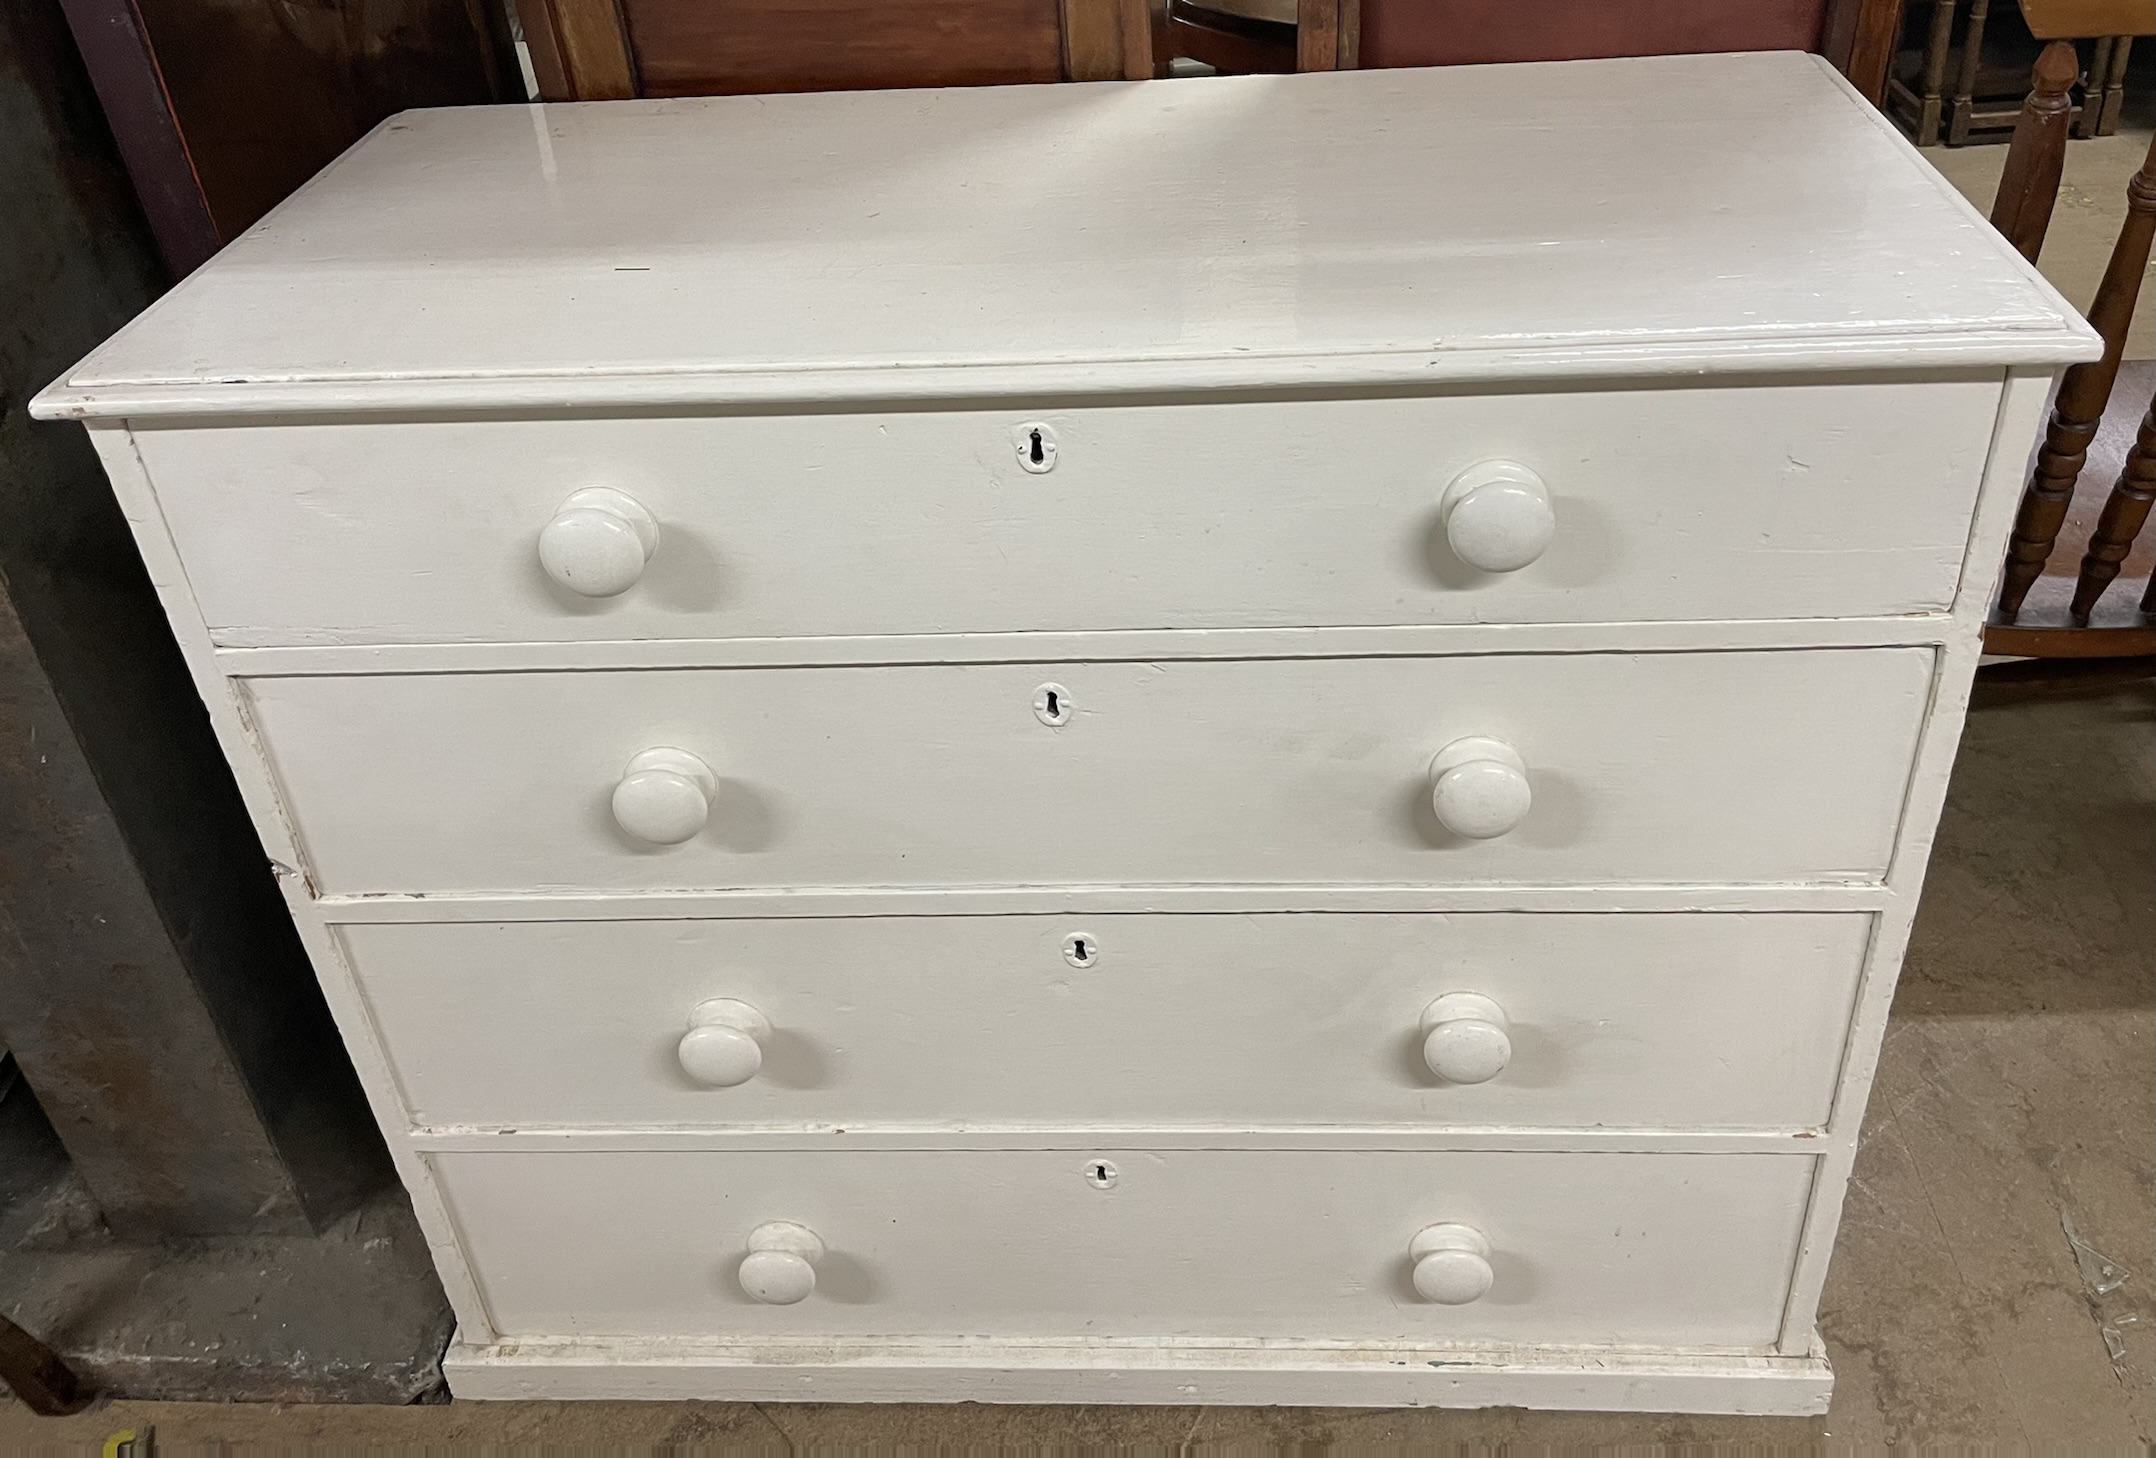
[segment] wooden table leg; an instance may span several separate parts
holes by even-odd
[[[2101,109],[2096,135],[2106,136],[2116,134],[2122,110],[2125,80],[2134,38],[2128,34],[2114,38],[2109,71],[2105,79]]]
[[[43,1416],[60,1416],[76,1412],[87,1406],[93,1394],[54,1351],[6,1317],[0,1315],[0,1380],[33,1412]]]
[[[1951,47],[1953,23],[1957,15],[1959,0],[1934,0],[1931,28],[1926,47],[1915,139],[1920,146],[1936,146],[1940,137],[1946,67]]]
[[[2102,110],[2102,94],[2113,48],[2113,40],[2109,36],[2095,39],[2083,89],[2082,102],[2074,120],[2073,135],[2081,139],[2097,136]]]
[[[2156,398],[2152,401],[2091,536],[2069,608],[2074,622],[2085,624],[2097,601],[2119,573],[2120,566],[2145,523],[2156,496]]]
[[[2025,491],[2011,536],[1997,608],[1999,621],[2011,624],[2048,558],[2065,517],[2088,448],[2097,431],[2119,367],[2140,284],[2150,259],[2152,235],[2156,235],[2156,138],[2142,165],[2127,186],[2127,216],[2087,317],[2106,343],[2100,360],[2076,365],[2065,372],[2031,479]]]
[[[1958,146],[1967,141],[1971,128],[1974,106],[1974,93],[1979,70],[1983,38],[1990,0],[1972,0],[1969,19],[1964,32],[1963,49],[1955,91],[1949,111],[1947,137],[1948,144]]]

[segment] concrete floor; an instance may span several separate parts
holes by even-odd
[[[163,1454],[270,1452],[301,1445],[599,1445],[629,1451],[709,1444],[770,1449],[875,1445],[1346,1445],[1951,1443],[2148,1448],[2156,1428],[2156,1099],[2156,684],[2141,670],[2012,665],[1985,670],[1950,794],[1926,898],[1894,1010],[1820,1322],[1838,1378],[1831,1412],[1823,1421],[1412,1410],[751,1406],[716,1404],[454,1404],[392,1408],[118,1403],[63,1420],[40,1420],[0,1398],[0,1453],[91,1453],[114,1430],[151,1423]],[[2085,305],[2116,233],[2125,181],[2148,145],[2142,132],[2075,144],[2044,267],[2073,301]],[[1987,207],[2003,148],[1928,153],[1956,184]],[[2114,1291],[2068,1240],[2069,1219],[2084,1244],[2130,1272]],[[2129,356],[2156,354],[2146,306]]]

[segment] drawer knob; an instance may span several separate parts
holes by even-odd
[[[1415,1289],[1426,1301],[1456,1306],[1471,1303],[1488,1293],[1494,1281],[1489,1242],[1477,1229],[1461,1224],[1445,1223],[1427,1226],[1414,1237],[1410,1247]]]
[[[1453,480],[1442,497],[1440,512],[1450,549],[1464,563],[1485,572],[1509,572],[1525,567],[1541,556],[1553,538],[1556,524],[1549,494],[1541,478],[1530,468],[1508,460],[1489,460],[1470,467]]]
[[[762,1041],[772,1033],[771,1022],[749,1003],[724,998],[701,1001],[691,1012],[688,1029],[679,1042],[677,1054],[682,1071],[692,1080],[708,1087],[733,1087],[750,1080],[760,1069],[763,1057]]]
[[[672,747],[656,747],[637,754],[629,763],[612,796],[612,812],[621,829],[634,838],[653,844],[668,845],[683,843],[698,834],[706,823],[718,783],[711,769],[693,754]]]
[[[815,1263],[825,1255],[825,1245],[812,1229],[791,1221],[777,1221],[764,1223],[750,1233],[747,1253],[739,1268],[739,1281],[744,1291],[757,1302],[776,1305],[798,1304],[813,1292],[816,1281]]]
[[[1429,773],[1433,811],[1438,819],[1452,833],[1474,839],[1487,839],[1503,835],[1520,825],[1532,807],[1532,792],[1524,761],[1517,751],[1500,739],[1476,736],[1459,739],[1447,744],[1432,761]]]
[[[637,582],[658,543],[658,522],[634,497],[610,488],[589,488],[573,492],[539,534],[539,555],[543,568],[556,583],[583,596],[599,598],[619,595]]]
[[[1484,995],[1468,992],[1453,992],[1438,997],[1425,1009],[1420,1023],[1425,1034],[1423,1056],[1432,1073],[1452,1084],[1478,1084],[1491,1080],[1506,1068],[1512,1053],[1507,1016],[1499,1004]]]

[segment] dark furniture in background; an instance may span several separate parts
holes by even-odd
[[[435,1385],[450,1316],[353,1071],[125,521],[81,430],[30,423],[24,402],[159,296],[172,278],[276,201],[380,116],[419,102],[491,99],[478,11],[427,0],[387,8],[357,0],[265,7],[219,0],[63,0],[0,3],[0,714],[0,1046],[11,1050],[26,1083],[0,1098],[0,1314],[50,1346],[86,1381],[123,1396],[408,1401]],[[69,1400],[35,1345],[0,1327],[0,1363],[62,1405]],[[414,16],[463,17],[431,30]]]
[[[1281,11],[1254,6],[1251,0],[1169,0],[1165,43],[1179,53],[1231,71],[1316,70],[1485,63],[1779,49],[1811,50],[1825,55],[1875,104],[1882,98],[1901,18],[1901,0],[1296,0],[1292,28]],[[1235,29],[1251,44],[1240,51],[1221,46],[1210,34]],[[1285,64],[1282,47],[1292,29],[1293,65]]]
[[[0,705],[0,1032],[114,1231],[136,1238],[307,1231],[350,1206],[383,1175],[384,1158],[324,1002],[121,512],[82,434],[30,423],[25,400],[156,298],[167,282],[60,14],[50,2],[9,0],[0,23],[0,193],[10,201],[0,252]]]
[[[1997,139],[2017,123],[2035,55],[2042,44],[2010,0],[1911,0],[1901,49],[1897,52],[1885,97],[1887,109],[1921,146]],[[2071,134],[2082,137],[2114,134],[2123,108],[2125,83],[2135,29],[2114,34],[2089,28],[2127,23],[2092,6],[2078,6],[2046,28],[2046,36],[2082,39],[2088,53],[2085,69],[2077,63],[2070,99]]]
[[[2085,524],[2086,546],[2073,573],[2047,571],[2072,510],[2078,482],[2102,430],[2121,371],[2125,340],[2156,237],[2156,139],[2127,187],[2127,214],[2087,316],[2107,346],[2101,359],[2069,368],[2062,379],[2014,527],[1985,647],[1992,653],[2041,657],[2139,656],[2156,653],[2156,582],[2118,583],[2156,497],[2156,397],[2143,408],[2139,395],[2121,402],[2125,414],[2142,422],[2095,521]],[[2119,33],[2156,33],[2156,7],[2143,0],[2024,0],[2031,29],[2048,43],[2033,69],[2033,87],[2021,109],[1991,221],[2033,262],[2041,250],[2061,177],[2071,104],[2068,94],[2080,68],[2068,37],[2092,25]],[[2143,390],[2150,376],[2137,370]]]
[[[567,100],[1143,78],[1155,74],[1153,24],[1147,0],[515,0],[542,99]]]
[[[304,3],[220,3],[216,0],[61,0],[166,265],[175,277],[187,274],[388,115],[410,107],[526,99],[504,14],[496,0],[308,0]]]

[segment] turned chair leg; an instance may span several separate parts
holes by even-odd
[[[2031,262],[2037,259],[2054,209],[2062,172],[2071,107],[2070,90],[2078,76],[2078,57],[2069,41],[2052,41],[2040,55],[2032,71],[2032,89],[2021,107],[1989,221]]]
[[[2152,402],[2090,538],[2069,608],[2075,622],[2085,624],[2097,601],[2119,573],[2121,565],[2156,501],[2156,398]]]
[[[63,1416],[86,1408],[93,1394],[54,1351],[6,1317],[0,1315],[0,1380],[33,1412],[43,1416]]]
[[[2012,623],[2046,562],[2062,526],[2087,450],[2097,431],[2116,377],[2140,284],[2150,259],[2152,235],[2156,235],[2156,138],[2127,189],[2128,212],[2088,315],[2105,345],[2101,359],[2071,367],[2064,376],[2011,536],[1997,607],[1999,621]]]

